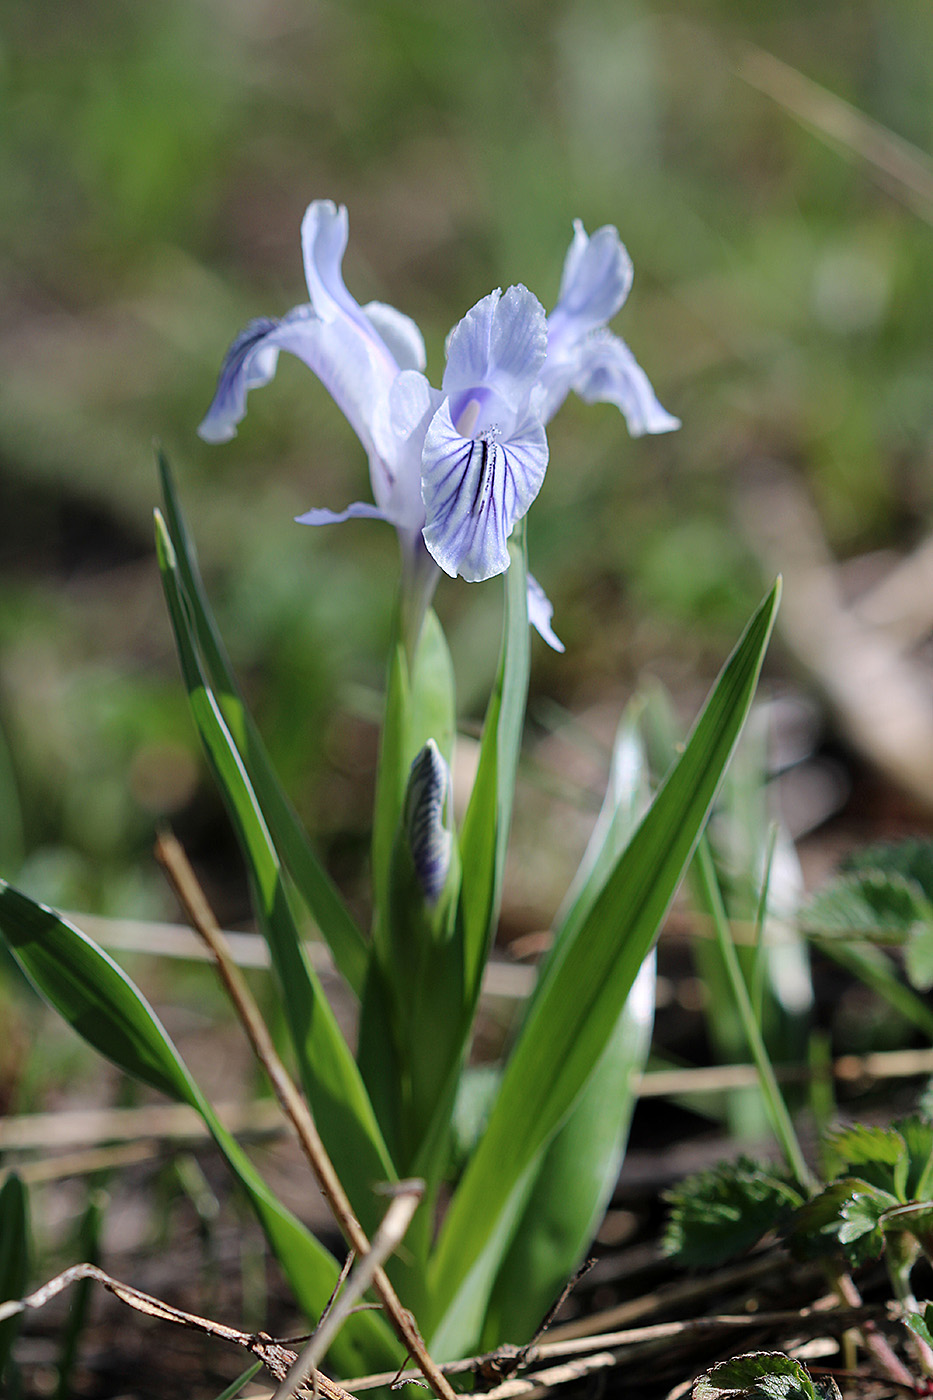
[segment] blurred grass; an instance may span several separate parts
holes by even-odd
[[[618,324],[682,432],[632,443],[614,409],[569,403],[551,428],[551,469],[530,521],[531,565],[554,599],[567,657],[536,656],[539,684],[571,707],[625,687],[644,664],[708,668],[758,599],[761,581],[732,515],[734,484],[747,466],[779,458],[804,476],[838,554],[911,544],[930,521],[932,230],[867,163],[813,134],[736,71],[746,43],[776,56],[925,152],[933,149],[933,10],[915,3],[701,3],[666,7],[615,0],[449,0],[440,4],[293,0],[90,0],[80,6],[7,0],[0,44],[0,506],[0,724],[12,757],[9,781],[0,770],[4,873],[24,861],[23,883],[47,901],[130,914],[160,913],[165,897],[144,858],[154,821],[167,815],[205,860],[224,847],[223,817],[203,778],[161,610],[149,525],[157,487],[150,442],[158,435],[171,456],[222,624],[275,757],[340,878],[358,879],[365,842],[373,731],[344,704],[350,687],[379,687],[394,577],[395,538],[366,522],[314,533],[293,526],[295,512],[369,494],[362,450],[306,368],[284,356],[275,385],[255,395],[236,442],[210,449],[195,437],[226,344],[252,314],[278,314],[304,298],[297,227],[311,197],[333,197],[351,210],[346,279],[359,300],[386,299],[419,319],[437,382],[447,329],[491,286],[522,280],[552,305],[574,217],[617,224],[636,265],[635,289]],[[476,712],[493,662],[499,591],[455,583],[438,594],[460,671],[464,713]],[[222,916],[242,908],[242,889],[218,856],[215,891]]]

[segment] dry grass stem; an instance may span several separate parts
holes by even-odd
[[[229,955],[223,935],[178,841],[165,834],[157,843],[156,854],[192,924],[214,955],[219,973],[256,1054],[267,1073],[282,1107],[291,1121],[314,1174],[348,1244],[361,1259],[371,1253],[370,1242],[355,1216],[338,1176],[320,1138],[308,1106],[275,1050],[270,1034],[241,973]],[[383,1268],[375,1267],[372,1283],[396,1335],[417,1363],[438,1400],[455,1400],[452,1388],[430,1356],[411,1313],[403,1307]]]

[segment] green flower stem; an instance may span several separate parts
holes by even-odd
[[[812,1192],[816,1183],[807,1165],[776,1077],[738,960],[728,922],[708,840],[704,835],[699,844],[695,860],[695,871],[702,899],[712,920],[716,938],[735,1002],[758,1074],[765,1105],[773,1130],[798,1185],[806,1192]]]

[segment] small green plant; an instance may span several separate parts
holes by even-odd
[[[832,1377],[812,1378],[807,1369],[800,1361],[778,1352],[755,1352],[738,1356],[717,1364],[695,1381],[692,1392],[693,1400],[841,1400],[839,1388]]]
[[[620,728],[610,786],[590,850],[554,925],[554,937],[473,1141],[455,1140],[482,977],[496,929],[528,686],[531,625],[557,649],[548,600],[527,571],[524,516],[541,485],[548,456],[546,425],[570,390],[619,405],[635,434],[674,427],[627,348],[605,328],[627,293],[632,270],[614,228],[588,236],[577,223],[557,304],[550,316],[523,286],[484,297],[450,334],[441,390],[423,376],[424,348],[415,325],[388,306],[358,306],[341,279],[347,212],[317,201],[307,212],[302,235],[310,301],[279,320],[255,320],[231,346],[201,435],[217,442],[233,435],[251,389],[271,379],[280,349],[291,350],[315,370],[355,428],[370,460],[374,502],[302,516],[308,525],[372,515],[396,526],[402,558],[395,632],[390,647],[373,823],[371,927],[361,928],[331,881],[281,787],[239,691],[208,602],[167,463],[161,459],[163,510],[156,515],[157,556],[192,715],[239,838],[279,987],[291,1050],[312,1121],[279,1076],[276,1087],[314,1146],[325,1188],[358,1254],[379,1226],[384,1204],[373,1187],[417,1176],[424,1190],[402,1254],[388,1259],[380,1298],[396,1287],[440,1360],[527,1338],[584,1253],[616,1178],[633,1108],[633,1082],[647,1055],[653,1009],[652,951],[661,920],[692,856],[751,704],[780,594],[776,584],[751,619],[690,735],[649,802],[641,736],[630,718]],[[143,995],[95,944],[58,915],[5,885],[0,892],[0,929],[29,978],[77,1031],[128,1074],[197,1110],[252,1204],[305,1314],[319,1317],[339,1279],[340,1264],[280,1202],[218,1118]],[[504,577],[503,645],[482,731],[477,772],[459,831],[453,822],[450,771],[456,721],[453,667],[431,596],[443,571],[473,581]],[[411,1334],[372,1310],[348,1318],[330,1356],[345,1375],[400,1363]],[[339,1027],[306,952],[302,935],[315,924],[359,1009],[356,1054]],[[185,904],[205,937],[212,921],[196,890]]]

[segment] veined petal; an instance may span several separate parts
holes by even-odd
[[[615,404],[625,416],[629,431],[633,436],[670,431],[680,426],[680,421],[661,406],[645,373],[638,364],[628,346],[618,337],[606,330],[589,336],[578,349],[571,386],[585,402],[609,402]]]
[[[461,437],[452,423],[449,400],[445,400],[434,416],[425,437],[422,471],[422,489],[426,518],[423,536],[428,550],[440,567],[452,577],[458,574],[469,581],[479,581],[505,571],[509,563],[507,541],[516,522],[526,513],[542,484],[549,456],[545,429],[535,417],[526,417],[506,441],[491,430],[474,439]]]
[[[526,575],[528,616],[529,622],[548,645],[560,654],[565,651],[564,645],[556,635],[551,626],[554,608],[543,589],[534,577],[530,573]]]
[[[633,272],[631,260],[614,227],[607,224],[588,237],[581,220],[575,220],[573,240],[566,256],[558,301],[548,320],[549,342],[548,355],[560,354],[565,347],[608,322],[622,306],[631,287]]]
[[[198,431],[203,440],[213,443],[225,442],[235,437],[237,425],[245,415],[247,394],[251,389],[265,385],[274,377],[280,349],[289,349],[300,356],[302,343],[316,334],[311,328],[317,319],[310,305],[296,308],[281,320],[258,318],[250,322],[233,341],[223,361],[214,398]]]
[[[517,413],[526,400],[547,354],[547,325],[544,310],[537,298],[523,286],[517,285],[503,293],[497,289],[477,303],[450,333],[447,342],[447,364],[443,380],[443,391],[454,401],[463,393],[477,388],[490,391]]]

